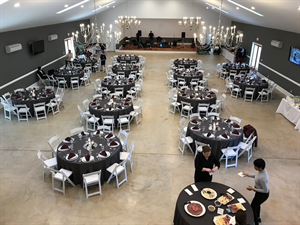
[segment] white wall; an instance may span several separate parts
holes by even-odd
[[[142,36],[148,36],[149,31],[152,30],[156,36],[167,37],[180,37],[182,31],[186,31],[186,37],[193,37],[193,32],[188,29],[184,29],[178,25],[178,20],[182,19],[183,16],[192,17],[201,16],[207,26],[211,25],[216,26],[218,25],[219,13],[211,9],[207,10],[206,5],[202,3],[192,2],[188,0],[131,0],[118,5],[115,8],[111,8],[106,11],[100,13],[91,19],[92,20],[96,19],[97,23],[113,24],[113,30],[123,32],[114,22],[120,15],[135,16],[142,21],[142,24],[138,27],[125,32],[125,35],[134,37],[138,29],[142,30],[143,34]],[[231,19],[222,15],[222,25],[227,26],[231,26]],[[123,33],[122,37],[124,37]]]

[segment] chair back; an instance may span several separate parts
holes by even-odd
[[[87,177],[96,175],[98,179],[97,179],[100,183],[101,181],[101,175],[102,171],[100,170],[98,171],[96,171],[88,173],[82,174],[84,180],[86,177]]]
[[[234,122],[235,122],[240,125],[242,121],[243,120],[239,118],[234,116],[230,116],[230,118],[229,119]]]
[[[42,103],[36,103],[33,105],[35,109],[36,108],[41,107],[45,107],[45,102],[40,102]]]
[[[56,135],[52,137],[48,140],[48,143],[52,150],[56,151],[56,150],[55,148],[59,145],[60,141],[60,137],[57,135]]]

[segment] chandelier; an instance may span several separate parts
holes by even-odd
[[[137,20],[136,16],[118,16],[118,18],[119,19],[115,20],[115,24],[116,24],[120,25],[122,29],[127,29],[127,30],[131,28],[131,26],[136,26],[141,24],[141,21],[139,20]]]
[[[203,21],[201,21],[201,17],[197,16],[198,17],[183,17],[182,20],[179,20],[178,23],[181,27],[182,26],[189,28],[189,29],[194,31],[196,32],[200,31],[199,30],[201,24],[203,26],[205,22]]]
[[[177,22],[181,26],[190,27],[190,30],[194,30],[193,38],[195,43],[198,37],[199,43],[203,45],[206,44],[211,44],[214,46],[219,45],[219,46],[223,45],[229,47],[241,44],[243,41],[243,35],[242,31],[237,31],[236,26],[226,27],[226,30],[222,23],[222,12],[225,10],[222,10],[223,6],[223,0],[220,0],[220,7],[214,6],[210,4],[209,5],[214,8],[219,10],[219,15],[218,24],[215,26],[210,25],[206,26],[204,20],[201,20],[201,17],[183,17],[183,19]]]

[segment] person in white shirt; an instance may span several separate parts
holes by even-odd
[[[68,53],[66,55],[66,62],[65,66],[67,67],[68,65],[72,66],[72,63],[73,55],[71,51],[72,50],[68,50]]]
[[[253,162],[254,164],[254,169],[258,171],[258,175],[253,175],[243,172],[244,176],[254,178],[255,180],[255,185],[254,187],[250,186],[247,187],[247,190],[256,192],[255,193],[255,195],[252,201],[251,205],[253,212],[255,225],[258,225],[261,221],[260,216],[260,212],[261,204],[266,201],[269,197],[269,176],[266,170],[265,169],[266,164],[264,160],[262,158],[258,158]]]

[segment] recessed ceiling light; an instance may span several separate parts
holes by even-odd
[[[70,5],[67,4],[65,4],[64,7],[66,8]]]
[[[10,0],[0,0],[0,5],[5,3],[9,1]]]
[[[15,9],[16,8],[20,7],[20,3],[18,2],[14,4]]]
[[[207,5],[206,9],[208,10],[209,8]]]
[[[56,13],[56,14],[60,14],[65,12],[69,10],[79,6],[85,3],[91,1],[89,0],[84,0],[80,2],[70,6],[64,9],[57,12]]]
[[[115,8],[115,5],[113,5],[112,8]]]
[[[81,5],[81,8],[84,8],[84,5]]]
[[[253,6],[250,7],[252,8],[250,9],[255,10],[255,7]]]
[[[226,0],[229,2],[239,7],[244,9],[257,15],[262,17],[265,16],[251,9],[236,2],[232,0]]]
[[[235,8],[238,10],[241,8],[237,7]]]

